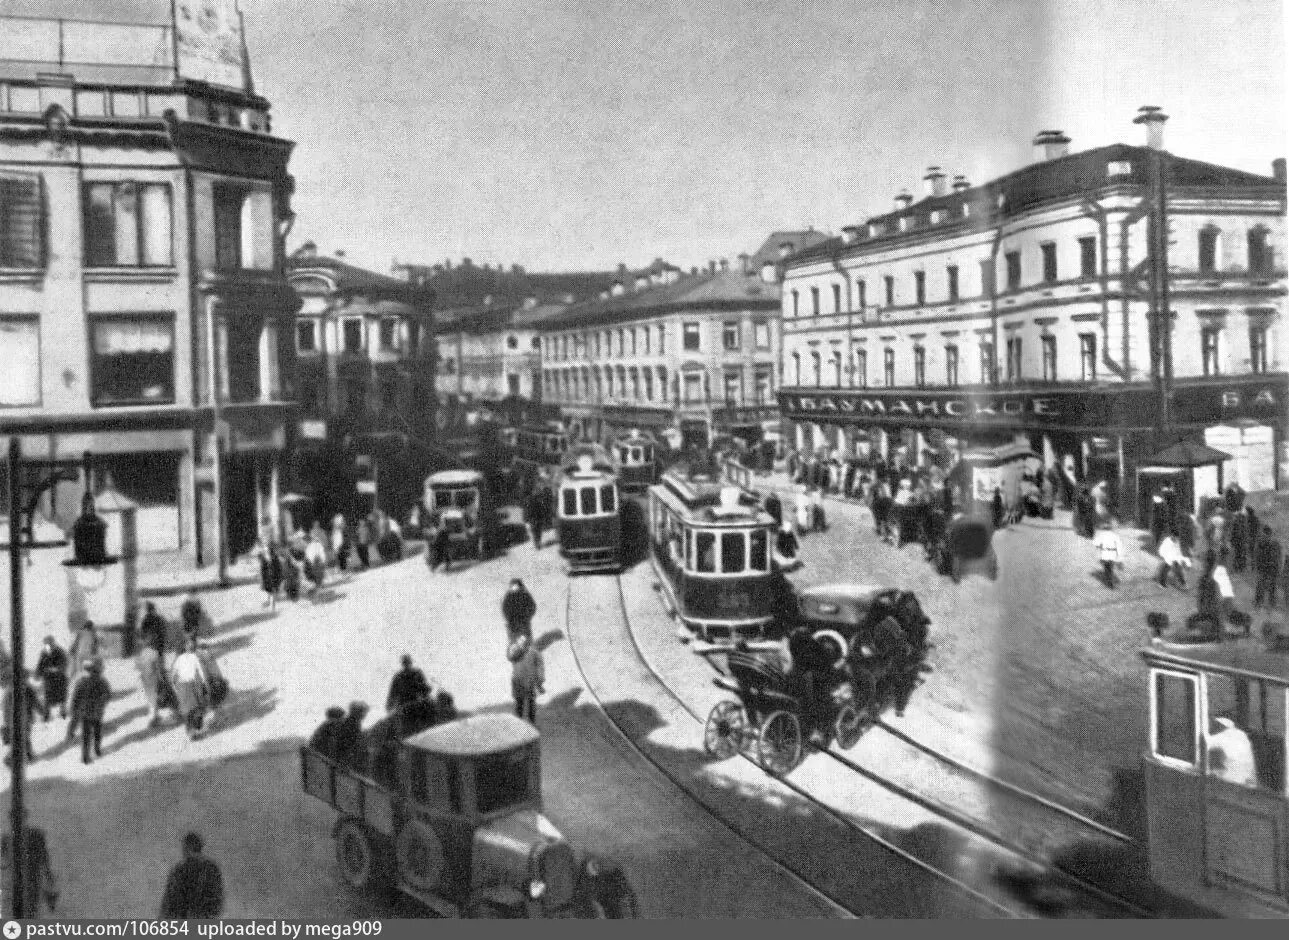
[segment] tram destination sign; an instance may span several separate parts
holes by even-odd
[[[1090,388],[971,389],[815,390],[781,390],[779,397],[782,414],[790,420],[846,424],[877,424],[930,427],[981,425],[1092,430],[1110,427],[1147,429],[1155,420],[1156,391],[1149,385],[1136,384]],[[1180,424],[1208,424],[1247,418],[1270,420],[1285,416],[1289,376],[1236,377],[1226,382],[1176,383],[1172,395],[1173,420]]]

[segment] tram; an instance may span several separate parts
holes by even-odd
[[[776,525],[752,491],[723,481],[721,469],[713,463],[689,464],[681,462],[664,472],[659,483],[648,489],[648,524],[651,559],[669,603],[681,621],[701,639],[713,643],[764,640],[769,626],[782,611],[788,585],[770,560]]]
[[[532,476],[542,473],[552,476],[557,473],[570,446],[570,436],[561,424],[552,422],[544,425],[529,426],[518,429],[514,436],[514,463],[524,474]]]
[[[1234,917],[1289,916],[1289,792],[1286,779],[1286,727],[1289,722],[1289,636],[1267,636],[1211,643],[1186,644],[1157,641],[1142,653],[1148,670],[1149,722],[1143,763],[1151,877],[1157,884],[1217,912]]]
[[[628,433],[618,436],[612,443],[612,451],[618,468],[620,485],[624,493],[645,493],[648,488],[656,483],[658,478],[658,465],[657,442],[652,435],[633,429]]]
[[[622,565],[621,510],[618,477],[608,452],[598,444],[573,445],[565,454],[557,484],[557,528],[561,555],[572,572],[619,571]]]

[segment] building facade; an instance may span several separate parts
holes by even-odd
[[[435,347],[433,329],[433,293],[429,289],[348,264],[341,259],[319,255],[313,243],[305,243],[288,261],[289,281],[302,302],[293,324],[300,446],[292,467],[291,485],[313,497],[315,514],[322,518],[370,510],[371,496],[379,496],[381,507],[402,514],[411,491],[417,492],[426,461],[418,455],[418,442],[431,442],[435,434]],[[358,462],[363,457],[377,461],[376,484],[385,492],[357,494]]]
[[[19,435],[28,457],[69,465],[91,451],[96,469],[109,472],[117,488],[139,503],[139,537],[143,551],[182,550],[201,565],[238,553],[253,543],[260,519],[276,512],[281,464],[293,422],[291,320],[297,301],[284,276],[283,236],[291,220],[290,142],[272,136],[268,101],[254,93],[235,2],[206,2],[199,18],[181,1],[158,23],[91,23],[40,16],[37,2],[0,10],[0,435]],[[56,490],[47,509],[65,525],[78,513],[78,494]]]
[[[976,187],[930,167],[920,201],[902,192],[893,211],[844,230],[844,235],[788,259],[782,298],[783,353],[780,403],[797,447],[861,452],[903,450],[911,463],[935,449],[1006,443],[1021,437],[1050,461],[1072,462],[1079,478],[1105,479],[1115,491],[1132,491],[1135,471],[1157,449],[1182,437],[1229,442],[1230,433],[1264,447],[1260,458],[1228,469],[1254,490],[1284,481],[1286,392],[1284,161],[1277,161],[1270,176],[1220,167],[1169,154],[1162,147],[1163,114],[1144,108],[1137,122],[1147,126],[1147,146],[1115,145],[1072,154],[1061,132],[1045,131],[1035,139],[1038,160],[1021,170]]]

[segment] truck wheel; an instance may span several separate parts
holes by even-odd
[[[347,884],[358,890],[368,890],[378,882],[380,869],[377,851],[370,831],[357,819],[345,819],[340,823],[335,837],[337,859],[342,877]]]
[[[432,893],[438,888],[445,866],[445,858],[442,844],[433,829],[425,821],[414,819],[406,823],[395,840],[395,856],[399,873],[406,882],[416,889]]]

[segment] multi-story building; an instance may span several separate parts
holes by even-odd
[[[1268,176],[1171,155],[1162,150],[1163,113],[1142,108],[1147,146],[1112,145],[1072,154],[1062,133],[1047,130],[1036,137],[1037,162],[977,187],[931,167],[922,200],[902,192],[893,211],[844,230],[842,235],[788,260],[783,293],[783,384],[779,401],[799,447],[907,449],[909,460],[921,461],[928,448],[1008,442],[1023,435],[1037,452],[1118,488],[1134,486],[1134,470],[1159,447],[1181,437],[1226,441],[1232,428],[1264,452],[1240,465],[1249,489],[1272,485],[1274,454],[1283,454],[1289,376],[1284,318],[1286,185],[1283,159]],[[1165,442],[1156,431],[1163,421],[1172,434]]]
[[[401,513],[418,487],[426,461],[418,457],[418,443],[432,440],[435,433],[435,350],[432,313],[433,293],[430,289],[357,267],[341,259],[319,255],[313,242],[307,242],[288,259],[289,281],[302,300],[294,328],[297,398],[300,409],[300,448],[293,466],[292,484],[313,496],[315,513],[325,519],[338,511],[349,516],[370,509],[371,496],[379,496],[381,508]],[[375,479],[381,492],[360,498],[356,490],[355,463],[360,456],[378,461]]]
[[[673,269],[639,274],[632,283],[617,282],[604,297],[575,305],[543,321],[540,327],[543,400],[559,407],[575,433],[595,440],[629,428],[679,432],[685,443],[705,446],[717,432],[731,432],[753,441],[778,425],[775,375],[778,352],[779,283],[774,263],[763,274],[753,270],[747,255],[737,269],[724,262],[684,277]]]
[[[252,545],[261,519],[277,513],[280,468],[292,422],[292,316],[298,303],[284,276],[283,237],[292,217],[287,163],[294,144],[272,135],[268,101],[254,93],[238,10],[233,0],[179,1],[155,22],[86,22],[41,15],[42,3],[22,2],[0,9],[0,435],[20,435],[26,456],[56,463],[73,463],[89,450],[96,468],[109,472],[116,487],[139,503],[140,542],[143,550],[182,550],[205,565]],[[49,511],[66,524],[78,513],[77,489],[54,492]]]

